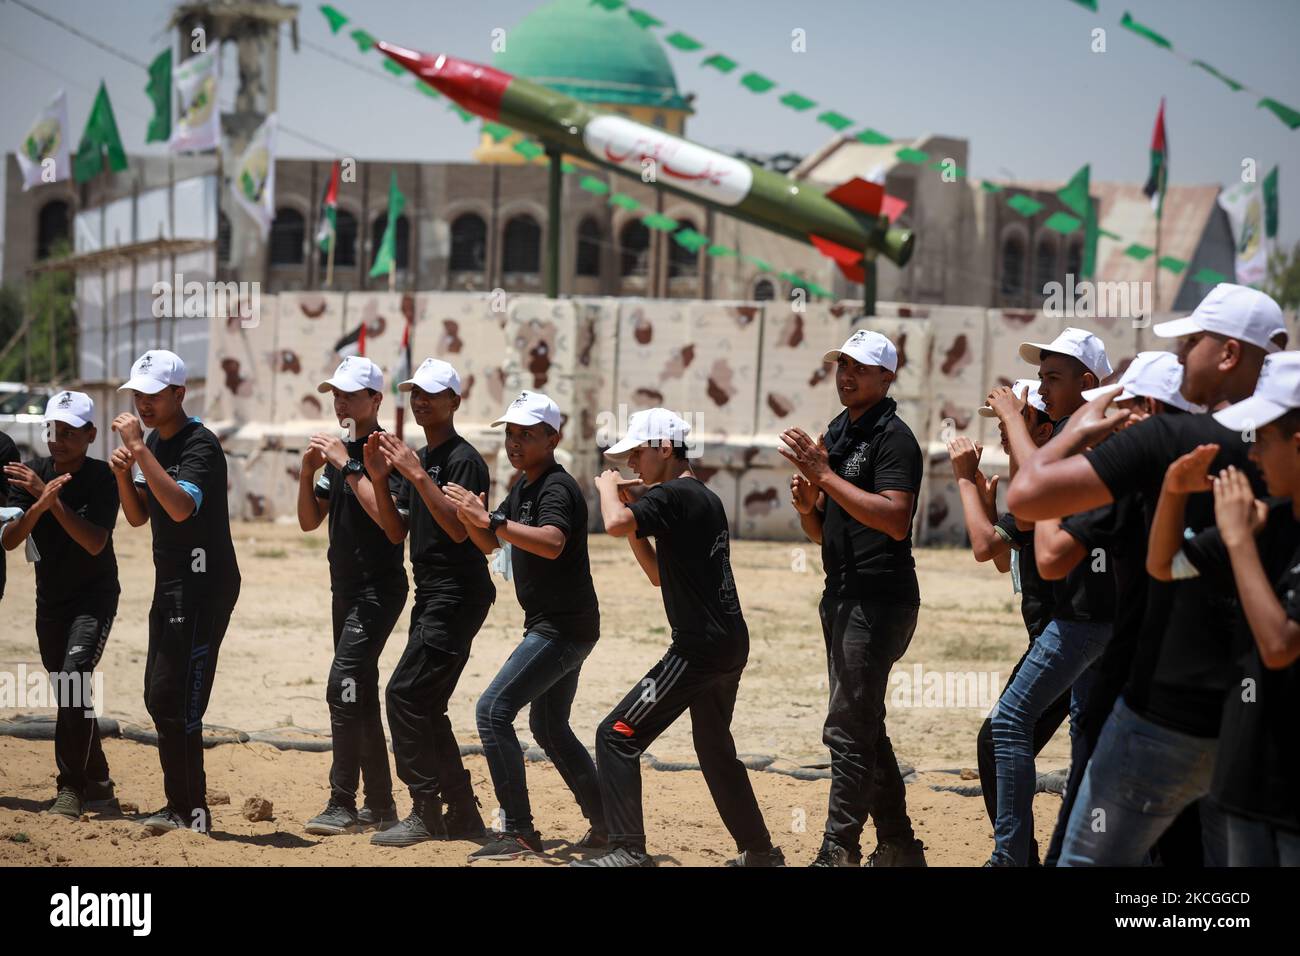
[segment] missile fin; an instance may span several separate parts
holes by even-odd
[[[849,281],[859,284],[865,284],[865,270],[862,264],[850,265],[839,263],[841,271]]]
[[[907,202],[896,197],[885,195],[882,204],[880,212],[887,217],[890,224],[894,223],[902,213],[909,207]]]
[[[864,213],[874,217],[880,213],[882,201],[885,195],[883,185],[870,182],[858,176],[835,187],[826,193],[827,197],[841,205]]]
[[[863,259],[863,252],[811,233],[808,238],[811,243],[819,252],[835,261],[842,268],[853,265]]]

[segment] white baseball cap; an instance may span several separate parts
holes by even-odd
[[[1100,380],[1110,376],[1113,370],[1106,356],[1104,343],[1094,334],[1082,329],[1067,327],[1050,343],[1040,343],[1026,342],[1019,345],[1019,353],[1022,359],[1033,365],[1040,365],[1043,352],[1067,355],[1077,359]]]
[[[631,414],[628,419],[628,434],[609,448],[604,454],[611,458],[623,458],[633,450],[652,441],[664,442],[684,446],[691,427],[686,421],[674,413],[660,406]]]
[[[1274,299],[1259,290],[1231,283],[1219,283],[1210,291],[1189,316],[1153,325],[1153,332],[1160,337],[1175,338],[1201,332],[1212,332],[1255,345],[1271,353],[1279,351],[1281,346],[1271,340],[1276,334],[1286,332],[1285,322],[1280,308]]]
[[[1176,355],[1166,351],[1154,350],[1141,352],[1136,355],[1116,382],[1093,389],[1083,390],[1081,395],[1085,402],[1089,402],[1108,392],[1120,389],[1114,401],[1122,401],[1140,397],[1151,397],[1171,406],[1193,413],[1205,412],[1204,406],[1193,404],[1181,395],[1180,388],[1184,370]]]
[[[841,354],[845,354],[864,365],[881,367],[896,373],[898,360],[896,347],[885,335],[871,330],[861,329],[855,331],[840,349],[827,351],[824,355],[823,362],[834,363]]]
[[[430,394],[435,394],[449,389],[459,396],[461,392],[461,382],[458,373],[449,363],[433,358],[427,358],[421,364],[410,379],[400,382],[397,387],[399,391],[408,392],[417,387]]]
[[[179,356],[167,350],[148,350],[132,366],[130,378],[125,384],[119,387],[119,391],[131,390],[154,395],[169,386],[183,386],[186,381],[186,373],[185,364]]]
[[[1290,410],[1300,408],[1300,351],[1283,351],[1265,357],[1253,396],[1214,413],[1215,420],[1227,428],[1238,430],[1265,425],[1275,420]]]
[[[94,410],[93,400],[85,393],[65,390],[55,394],[47,402],[44,418],[45,422],[61,422],[80,428],[93,422]]]
[[[1027,400],[1030,406],[1046,414],[1046,406],[1039,389],[1040,382],[1034,379],[1019,379],[1012,384],[1012,392],[1019,398]],[[985,405],[978,408],[977,412],[980,416],[988,418],[996,418],[997,414],[991,406]]]
[[[559,431],[562,423],[562,416],[558,405],[545,394],[524,390],[511,402],[504,414],[490,424],[494,426],[510,423],[526,426],[544,423]]]
[[[317,389],[319,393],[327,393],[333,388],[346,392],[354,392],[366,389],[383,390],[384,377],[379,367],[371,360],[363,356],[347,356],[342,361],[331,378],[319,384]]]

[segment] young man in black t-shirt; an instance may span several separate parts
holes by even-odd
[[[523,640],[478,699],[476,711],[478,729],[502,814],[502,832],[492,841],[470,855],[470,860],[500,860],[544,853],[543,844],[533,822],[521,749],[513,728],[514,718],[525,705],[530,705],[529,728],[568,786],[589,823],[588,833],[576,844],[584,850],[605,847],[605,825],[596,767],[568,723],[582,665],[599,639],[599,609],[590,569],[587,541],[587,505],[578,484],[555,459],[563,419],[557,405],[545,395],[524,391],[493,425],[506,425],[505,451],[512,466],[521,472],[502,504],[489,515],[485,498],[467,486],[453,485],[447,489],[472,540],[486,554],[503,544],[508,545],[516,595],[525,612]]]
[[[1207,794],[1223,697],[1233,669],[1222,636],[1231,625],[1233,605],[1191,582],[1149,585],[1147,607],[1129,679],[1107,722],[1088,765],[1066,831],[1059,865],[1138,865],[1177,814]],[[1093,400],[1073,416],[1068,426],[1024,465],[1008,491],[1008,506],[1037,520],[1093,509],[1134,493],[1153,511],[1169,464],[1205,442],[1219,444],[1214,471],[1231,464],[1253,471],[1243,436],[1217,423],[1211,414],[1156,415],[1100,441],[1126,419],[1130,412],[1109,413],[1112,393]],[[1217,285],[1188,318],[1155,326],[1156,335],[1178,337],[1183,376],[1179,393],[1190,402],[1214,409],[1251,395],[1266,353],[1277,348],[1272,338],[1284,325],[1279,307],[1266,295],[1245,287],[1224,283]],[[1136,738],[1149,746],[1149,773],[1139,780],[1124,776],[1125,755]],[[1212,501],[1200,493],[1188,500],[1187,525],[1195,533],[1212,523]],[[1098,807],[1085,801],[1085,792],[1120,795],[1102,830],[1093,828]],[[1206,859],[1212,863],[1224,857],[1216,829],[1207,827]]]
[[[625,458],[640,482],[625,482],[616,469],[607,469],[596,480],[606,534],[628,538],[635,557],[653,585],[660,587],[673,639],[668,652],[598,726],[596,748],[601,791],[608,827],[609,853],[571,865],[603,867],[655,866],[646,849],[639,760],[645,749],[684,712],[690,709],[695,750],[714,804],[741,854],[729,866],[783,866],[783,855],[773,845],[744,766],[737,757],[730,725],[741,676],[748,658],[749,638],[732,574],[727,516],[720,500],[691,471],[686,440],[690,425],[662,407],[630,415],[627,435],[605,452],[615,462]],[[632,500],[634,486],[646,489]]]
[[[118,390],[130,391],[139,417],[125,412],[111,424],[123,444],[110,457],[124,516],[133,527],[151,524],[156,585],[149,615],[149,639],[145,678],[145,704],[156,726],[167,804],[143,823],[157,834],[181,828],[210,832],[211,817],[206,802],[202,722],[214,681],[218,652],[239,594],[241,580],[230,532],[225,455],[216,436],[183,409],[186,375],[183,360],[167,350],[149,350],[133,365],[130,380]],[[142,428],[153,429],[146,440]],[[131,481],[133,465],[140,473]]]
[[[331,378],[319,384],[318,392],[332,394],[334,412],[347,434],[346,440],[322,433],[313,437],[303,456],[299,479],[297,514],[302,531],[311,532],[328,518],[334,654],[326,686],[333,744],[329,799],[324,810],[306,823],[305,832],[323,836],[348,833],[371,827],[384,829],[397,821],[380,707],[378,659],[405,604],[408,588],[403,556],[406,527],[394,504],[401,482],[370,436],[379,431],[377,416],[383,396],[383,374],[376,364],[363,356],[347,356],[340,364]],[[355,798],[362,778],[366,789],[365,817],[359,816]],[[325,469],[318,482],[314,477],[323,464]]]
[[[400,823],[371,837],[372,844],[406,847],[435,838],[470,838],[484,833],[481,817],[447,712],[449,699],[467,662],[470,648],[496,596],[483,555],[468,536],[446,491],[453,484],[485,492],[490,485],[487,465],[477,451],[455,431],[454,416],[460,404],[461,383],[457,371],[446,362],[426,358],[412,378],[399,384],[398,391],[409,392],[413,419],[424,431],[426,443],[417,453],[391,433],[376,432],[371,435],[388,465],[402,478],[395,506],[409,528],[411,557],[416,589],[406,647],[386,687],[387,708],[398,775],[412,795],[412,813]]]
[[[93,401],[82,392],[62,391],[51,397],[44,412],[49,455],[24,464],[5,464],[4,475],[13,483],[10,505],[24,510],[21,517],[5,525],[1,539],[7,552],[29,540],[36,553],[36,631],[42,662],[57,691],[55,746],[57,796],[49,812],[78,820],[85,804],[113,799],[113,787],[101,742],[91,694],[94,673],[116,613],[120,588],[111,537],[119,507],[118,487],[108,463],[86,456],[96,437]]]
[[[877,844],[868,866],[925,866],[923,846],[915,836],[906,809],[905,788],[885,725],[885,695],[890,669],[906,652],[916,627],[920,599],[911,547],[911,531],[922,474],[922,452],[910,429],[896,414],[896,404],[887,394],[897,369],[897,351],[888,338],[874,331],[857,330],[840,349],[825,353],[824,362],[835,364],[837,393],[845,408],[816,442],[798,427],[783,432],[781,453],[798,468],[791,492],[805,535],[821,545],[827,581],[819,609],[831,691],[823,738],[831,753],[831,784],[824,840],[812,866],[860,866],[860,838],[869,814],[876,824]]]

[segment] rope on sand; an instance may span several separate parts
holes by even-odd
[[[1069,770],[1063,769],[1037,773],[1035,793],[1051,793],[1059,795],[1063,794]],[[931,785],[931,789],[943,792],[951,792],[963,796],[982,796],[982,784],[976,783],[971,785]],[[940,771],[943,772],[958,773],[961,771]]]

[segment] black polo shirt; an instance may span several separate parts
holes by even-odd
[[[1053,617],[1054,601],[1052,582],[1044,580],[1038,570],[1035,557],[1033,529],[1023,530],[1018,528],[1013,514],[1005,512],[994,525],[995,530],[1010,543],[1013,550],[1012,558],[1019,588],[1022,615],[1031,643],[1045,628]]]
[[[871,600],[918,607],[920,600],[911,543],[911,531],[901,542],[856,520],[827,494],[822,529],[822,559],[826,574],[826,593],[832,596]],[[896,414],[896,401],[886,397],[852,422],[846,408],[827,427],[824,440],[829,452],[830,464],[835,473],[863,491],[877,493],[892,490],[912,492],[914,496],[912,514],[914,519],[920,489],[923,463],[921,449],[909,427]]]

